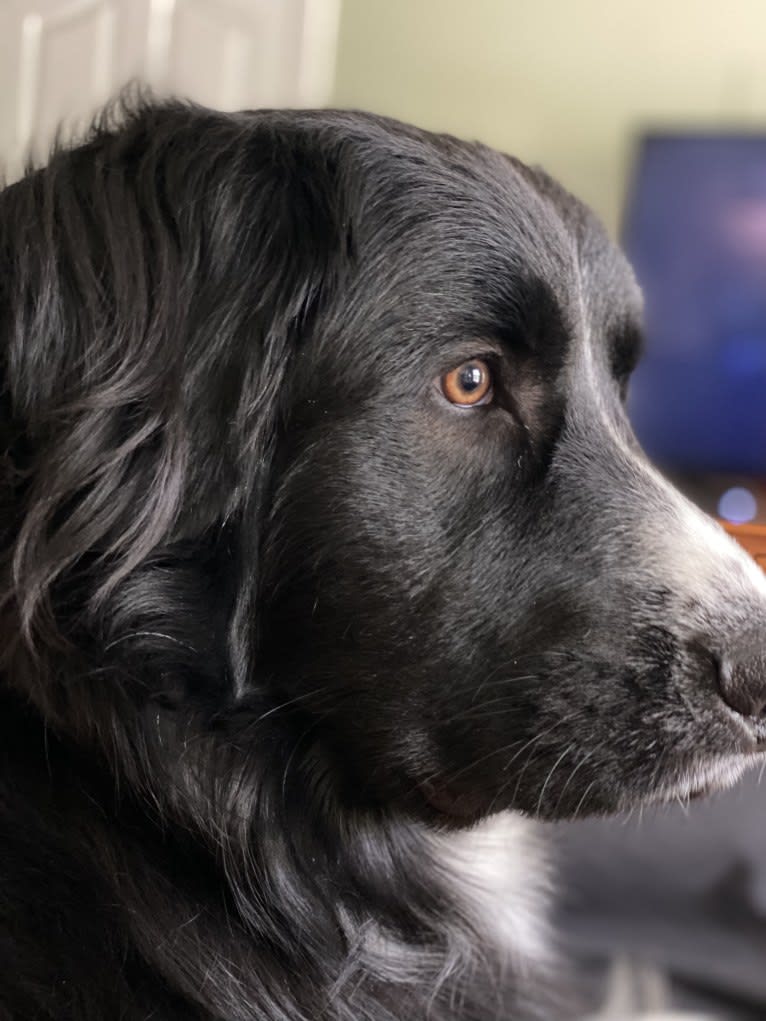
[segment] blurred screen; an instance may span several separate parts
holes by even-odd
[[[692,135],[648,135],[640,145],[626,216],[623,241],[646,297],[646,356],[633,378],[629,406],[636,432],[650,455],[671,471],[693,478],[709,473],[727,479],[716,487],[716,506],[740,477],[766,476],[766,137],[724,134]],[[762,490],[762,480],[752,479],[751,492]],[[740,514],[740,521],[756,517],[754,513]]]

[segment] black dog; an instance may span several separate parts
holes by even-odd
[[[172,102],[105,118],[87,141],[0,193],[0,317],[2,769],[0,776],[0,1016],[19,1020],[436,1021],[553,1016],[551,964],[540,920],[545,873],[526,816],[549,819],[615,811],[652,799],[686,797],[735,778],[766,736],[761,632],[766,616],[766,583],[743,553],[648,466],[629,429],[622,401],[639,346],[640,299],[630,271],[590,213],[544,175],[486,148],[353,113],[215,113]]]

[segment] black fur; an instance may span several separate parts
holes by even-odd
[[[450,833],[502,808],[548,818],[616,810],[669,789],[706,757],[750,747],[715,702],[714,644],[746,618],[667,576],[656,529],[677,543],[661,482],[643,471],[621,403],[640,334],[640,302],[630,271],[588,212],[546,177],[488,149],[358,113],[261,112],[225,115],[171,102],[105,116],[89,139],[0,193],[1,555],[0,1012],[6,1018],[400,1021],[552,1016],[543,965],[525,964],[489,939],[449,870]],[[472,356],[494,366],[495,401],[469,412],[447,404],[434,381]],[[719,574],[761,598],[733,551]]]

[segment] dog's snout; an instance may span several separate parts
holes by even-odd
[[[720,695],[727,705],[742,716],[760,720],[766,718],[766,640],[763,649],[759,652],[748,651],[723,657],[720,661],[718,674]]]

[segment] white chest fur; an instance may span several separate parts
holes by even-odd
[[[446,882],[479,933],[493,946],[509,956],[518,971],[531,966],[538,968],[551,958],[548,937],[547,912],[550,890],[550,868],[537,833],[536,824],[515,814],[502,812],[469,830],[435,837],[435,848],[438,861]]]

